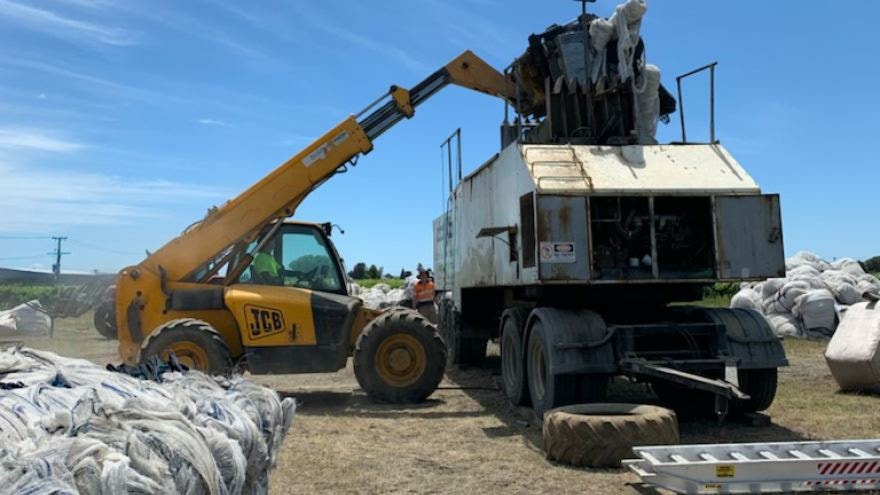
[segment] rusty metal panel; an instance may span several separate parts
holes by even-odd
[[[537,196],[537,231],[539,276],[542,281],[578,280],[587,281],[590,275],[588,230],[586,198],[570,196]]]
[[[689,195],[752,195],[761,193],[759,186],[738,162],[720,144],[710,145],[599,146],[575,145],[523,145],[522,151],[525,164],[537,187],[539,193],[552,194]]]
[[[720,196],[715,198],[716,254],[717,252],[719,278],[728,280],[733,279],[760,279],[785,276],[784,253],[779,195],[753,195],[751,196]]]

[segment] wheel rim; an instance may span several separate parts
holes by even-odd
[[[518,363],[517,364],[516,340],[510,331],[505,330],[503,335],[501,351],[502,361],[502,376],[505,386],[508,391],[513,391],[515,384],[515,379]]]
[[[426,367],[426,352],[423,346],[415,337],[405,334],[396,334],[385,339],[378,348],[375,359],[376,372],[383,381],[395,387],[405,387],[413,384],[422,376]]]
[[[192,369],[196,369],[204,371],[209,369],[209,362],[207,352],[195,343],[187,341],[172,342],[160,355],[162,359],[167,361],[170,353],[173,352],[180,363]]]
[[[546,382],[547,372],[543,344],[539,338],[530,339],[529,365],[529,374],[532,385],[532,392],[533,398],[537,401],[544,399],[546,388]]]

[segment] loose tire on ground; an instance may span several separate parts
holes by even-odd
[[[396,309],[382,314],[366,326],[356,342],[353,358],[355,376],[362,389],[372,398],[389,403],[411,403],[423,401],[435,391],[445,373],[446,359],[446,350],[443,340],[429,321],[415,311]]]
[[[578,391],[577,375],[554,375],[550,373],[552,355],[549,351],[550,347],[554,344],[540,319],[535,319],[531,325],[526,350],[526,373],[529,389],[529,393],[534,410],[540,417],[548,410],[576,402]]]
[[[505,395],[514,406],[527,406],[531,404],[525,368],[525,346],[523,341],[524,329],[528,317],[529,309],[521,307],[506,309],[502,316],[501,333],[501,354],[502,382]]]
[[[116,317],[115,306],[115,301],[111,300],[100,304],[95,308],[93,320],[95,328],[100,335],[107,339],[113,340],[117,339]]]
[[[547,459],[579,467],[620,467],[621,460],[633,456],[632,447],[639,445],[659,445],[678,444],[679,438],[677,418],[673,411],[655,406],[627,404],[583,404],[562,407],[546,412],[543,428],[543,442]]]
[[[173,352],[180,363],[190,368],[197,369],[212,375],[227,375],[233,370],[233,364],[228,347],[220,334],[208,323],[200,320],[189,318],[184,318],[170,321],[153,332],[143,344],[139,356],[140,363],[153,355],[167,361],[169,353]]]

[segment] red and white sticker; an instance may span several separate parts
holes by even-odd
[[[576,263],[576,251],[574,242],[564,242],[555,241],[551,242],[540,242],[540,258],[542,263]]]

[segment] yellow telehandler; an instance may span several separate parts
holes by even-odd
[[[119,271],[115,294],[115,315],[120,357],[130,365],[156,355],[166,359],[171,351],[185,365],[220,375],[237,367],[258,374],[333,372],[343,368],[351,356],[359,385],[372,397],[389,402],[422,401],[435,390],[446,368],[446,347],[433,325],[413,311],[401,308],[378,311],[365,308],[360,299],[348,295],[343,265],[330,239],[331,225],[286,220],[311,191],[373,149],[373,140],[404,118],[413,117],[415,108],[449,83],[497,96],[515,105],[518,100],[514,83],[468,50],[410,90],[392,86],[389,92],[361,112],[346,119],[234,199],[208,213],[206,217],[139,263]]]

